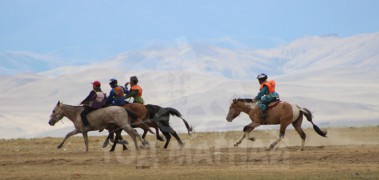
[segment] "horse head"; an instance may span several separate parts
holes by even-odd
[[[238,103],[238,99],[234,99],[230,106],[229,111],[227,115],[226,119],[228,122],[232,122],[235,118],[239,116],[241,112],[241,110],[242,109],[238,108],[237,103]]]
[[[50,119],[48,123],[52,126],[53,126],[60,120],[64,117],[64,115],[62,109],[62,104],[59,100],[58,102],[54,108],[51,115],[50,114]]]

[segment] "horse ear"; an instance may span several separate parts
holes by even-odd
[[[60,104],[60,101],[58,101],[57,106]]]

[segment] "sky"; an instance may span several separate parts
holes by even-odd
[[[0,52],[17,51],[24,51],[66,58],[73,60],[93,61],[111,58],[122,52],[160,46],[174,46],[179,43],[198,43],[236,48],[253,48],[258,49],[275,47],[305,36],[317,36],[336,35],[340,37],[346,37],[354,35],[379,31],[379,1],[374,0],[250,0],[227,1],[223,0],[195,0],[191,1],[175,0],[63,0],[0,0]]]

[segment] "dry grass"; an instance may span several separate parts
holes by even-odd
[[[319,136],[311,129],[306,129],[307,136],[306,151],[299,152],[300,139],[294,130],[288,130],[285,138],[274,151],[266,152],[265,148],[278,137],[278,131],[256,131],[252,133],[258,140],[254,142],[246,140],[238,147],[233,146],[234,142],[241,136],[241,132],[205,133],[194,133],[192,138],[185,134],[180,135],[186,143],[185,148],[181,149],[177,146],[177,142],[173,139],[168,150],[162,149],[164,142],[157,142],[153,136],[147,136],[151,146],[147,150],[135,151],[132,145],[128,146],[130,150],[123,152],[120,146],[112,153],[108,152],[109,148],[101,149],[104,137],[90,137],[90,152],[84,152],[84,145],[82,137],[74,137],[68,140],[62,149],[55,149],[62,138],[23,139],[5,140],[0,140],[0,179],[117,179],[121,178],[136,179],[250,179],[254,178],[261,179],[337,179],[366,178],[379,179],[379,127],[367,127],[363,128],[337,128],[329,129],[328,139]]]

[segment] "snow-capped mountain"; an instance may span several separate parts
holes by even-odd
[[[0,138],[33,137],[50,135],[63,136],[62,132],[56,129],[73,127],[70,121],[63,120],[64,124],[58,124],[54,127],[50,127],[47,123],[52,109],[58,100],[68,104],[77,105],[91,90],[91,82],[95,80],[101,81],[103,90],[108,93],[110,89],[107,83],[110,78],[117,78],[121,84],[127,82],[130,76],[137,75],[144,90],[144,98],[147,103],[173,107],[181,111],[185,118],[194,126],[196,131],[207,131],[238,130],[249,123],[247,116],[243,114],[232,123],[227,123],[225,119],[232,98],[244,97],[253,98],[258,91],[257,74],[264,72],[277,82],[277,90],[280,94],[282,100],[291,101],[308,108],[314,112],[316,122],[322,126],[379,124],[379,79],[379,33],[372,33],[343,38],[333,36],[323,37],[305,37],[285,45],[271,49],[230,49],[218,47],[194,44],[183,44],[175,47],[161,48],[154,48],[136,51],[130,51],[122,53],[113,58],[96,63],[81,65],[60,65],[53,69],[48,68],[28,73],[9,74],[0,79],[1,86],[0,103]],[[183,123],[172,118],[171,123],[181,132],[185,132]],[[15,57],[6,61],[24,64],[26,62]],[[1,69],[7,69],[6,63],[1,63]],[[304,122],[304,126],[309,126],[308,122]]]

